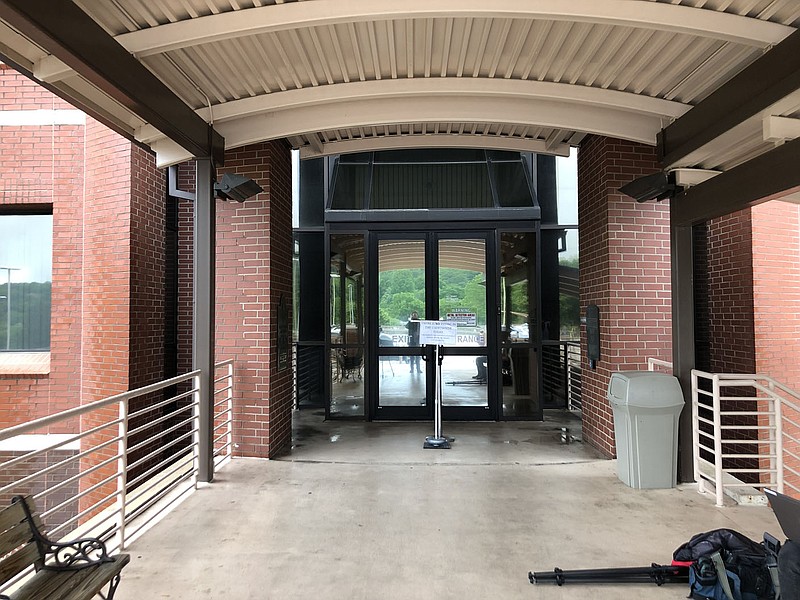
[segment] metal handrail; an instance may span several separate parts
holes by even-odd
[[[800,420],[800,393],[764,374],[711,373],[694,369],[691,373],[694,473],[700,492],[714,492],[717,506],[722,506],[725,492],[734,488],[753,488],[758,490],[769,486],[784,494],[788,489],[800,494],[800,483],[797,470],[785,464],[787,456],[796,463],[800,458],[786,444],[800,448],[800,439],[792,434]],[[735,388],[748,395],[730,395],[721,393],[726,388]],[[787,480],[787,475],[792,475],[796,480]],[[722,405],[736,403],[734,407]]]
[[[672,362],[650,357],[652,358],[647,358],[648,370],[651,371],[657,371],[656,367],[660,367],[667,372],[672,373],[673,367]]]
[[[12,495],[33,493],[51,535],[74,537],[86,535],[102,536],[111,551],[121,550],[144,532],[158,515],[169,509],[186,494],[196,489],[199,463],[199,369],[185,374],[28,422],[0,430],[0,442],[6,441],[0,471],[21,474],[0,487],[0,501],[7,502]],[[217,468],[233,456],[233,429],[234,367],[232,359],[215,364],[213,412],[214,460]],[[179,391],[133,412],[129,408],[132,400],[175,387]],[[29,439],[32,434],[40,437],[40,446],[13,451],[13,438]],[[132,429],[128,425],[131,419],[146,417],[147,422]],[[91,425],[79,431],[78,420],[90,419]]]
[[[68,419],[77,416],[81,416],[104,407],[164,389],[186,381],[200,374],[199,369],[186,374],[178,376],[140,388],[122,393],[103,399],[57,413],[28,422],[0,430],[0,441],[31,432]]]

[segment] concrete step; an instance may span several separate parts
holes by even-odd
[[[724,494],[730,498],[738,505],[765,506],[769,503],[766,496],[760,489],[745,484],[740,480],[731,474],[723,472],[722,478]],[[710,480],[714,478],[714,467],[709,463],[700,461],[700,472],[706,479],[701,479],[698,483],[699,489],[705,493],[715,494],[713,483]]]

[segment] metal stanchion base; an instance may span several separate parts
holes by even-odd
[[[427,436],[423,445],[423,449],[450,449],[451,447],[448,439],[444,437]]]

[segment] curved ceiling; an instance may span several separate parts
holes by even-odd
[[[224,138],[228,149],[267,139],[285,138],[306,157],[388,148],[431,146],[464,146],[513,149],[564,155],[590,133],[656,145],[658,133],[794,32],[800,23],[800,2],[793,0],[499,0],[299,0],[74,0],[80,8]],[[155,149],[162,167],[191,157],[191,153],[135,112],[120,106],[59,59],[11,27],[0,23],[0,50],[45,83],[95,106],[117,129]],[[800,119],[800,95],[797,91],[729,133],[726,140],[700,148],[669,166],[727,170],[774,146],[762,131],[763,118]]]

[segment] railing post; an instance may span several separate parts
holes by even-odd
[[[693,458],[693,476],[698,485],[698,492],[702,492],[702,487],[703,481],[700,475],[700,438],[699,415],[699,397],[698,376],[695,370],[691,371],[691,389],[692,395],[691,399],[692,419]]]
[[[200,385],[201,379],[201,375],[196,375],[192,378],[193,392],[192,396],[193,402],[193,427],[194,431],[193,438],[193,457],[192,480],[193,488],[197,488],[201,459],[200,444],[201,446],[201,434],[199,425],[201,420],[200,412],[202,407]]]
[[[721,413],[720,387],[718,375],[714,374],[712,380],[712,386],[713,394],[712,398],[714,431],[714,460],[715,480],[716,506],[724,506],[724,501],[722,451],[722,436]]]
[[[778,493],[784,493],[784,471],[783,448],[782,409],[782,399],[775,391],[774,381],[769,379],[769,387],[771,394],[774,410],[773,408],[774,429],[770,430],[774,432],[774,450],[774,465],[776,477],[775,481]]]
[[[128,400],[124,399],[119,402],[119,416],[120,422],[118,428],[119,441],[118,444],[118,454],[117,467],[118,471],[117,484],[118,494],[117,499],[118,519],[117,544],[120,551],[125,550],[126,538],[126,533],[127,495],[126,491],[127,485],[127,464],[128,432]]]
[[[232,360],[228,365],[228,369],[227,418],[228,422],[227,429],[227,453],[230,458],[232,458],[233,452],[233,397],[234,373],[234,368]]]
[[[569,367],[569,356],[567,344],[566,342],[561,342],[559,345],[560,354],[563,353],[563,387],[565,402],[565,406],[568,406],[568,395],[569,391],[568,389]]]

